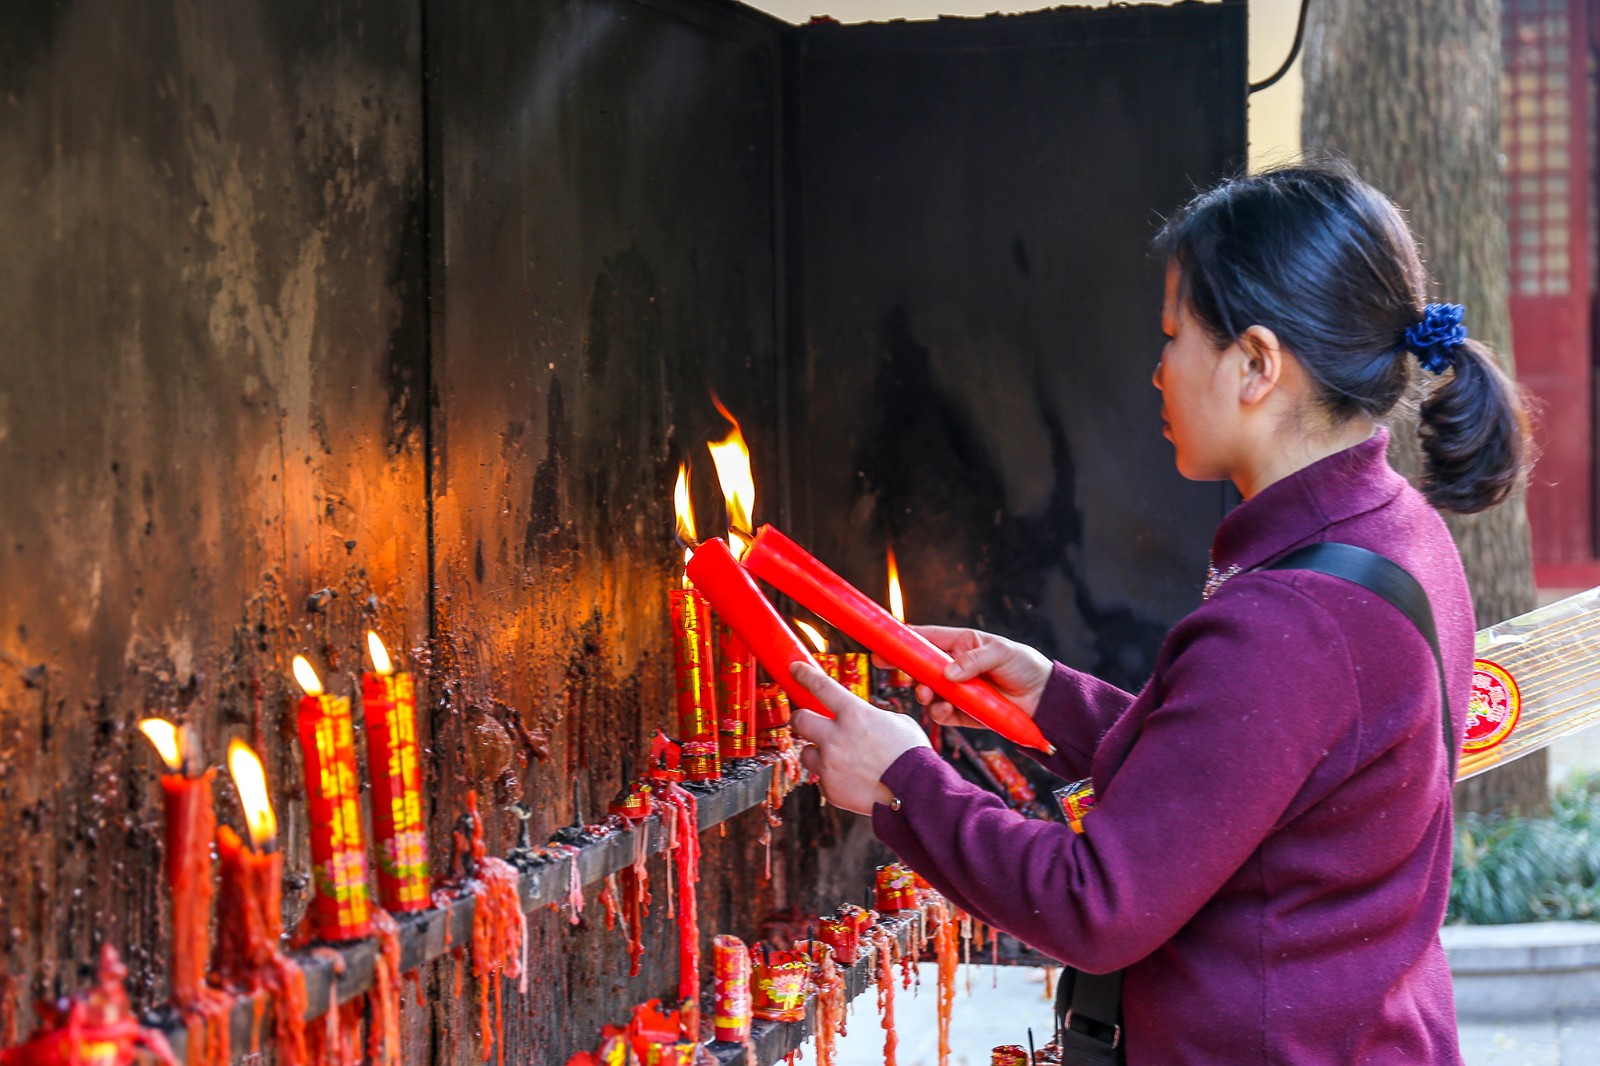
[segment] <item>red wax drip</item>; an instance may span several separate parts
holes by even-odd
[[[895,992],[893,962],[897,943],[892,933],[879,927],[873,934],[877,952],[876,984],[877,990],[877,1005],[881,1019],[881,1025],[885,1032],[884,1055],[884,1066],[897,1066],[896,1056],[898,1041],[894,1013]]]
[[[934,917],[938,924],[935,933],[935,946],[938,969],[937,1023],[938,1029],[938,1066],[948,1066],[950,1050],[949,1033],[955,990],[955,982],[958,965],[958,926],[946,904],[940,902],[934,906]]]
[[[769,524],[759,530],[742,563],[748,570],[859,643],[876,652],[990,728],[1019,744],[1046,751],[1050,746],[1032,719],[985,681],[979,680],[952,682],[943,673],[952,660],[950,656],[891,615],[887,610],[860,592]],[[767,668],[781,682],[788,672],[779,673]],[[708,589],[715,607],[722,612],[716,598]]]
[[[651,901],[648,873],[641,862],[623,868],[620,872],[623,897],[622,914],[626,930],[630,963],[629,976],[637,976],[640,970],[640,961],[644,952],[642,945],[643,918],[648,914]]]
[[[607,931],[615,930],[618,913],[618,908],[615,890],[614,875],[608,875],[604,882],[603,887],[599,896],[599,901],[604,909],[604,918]]]
[[[699,980],[700,954],[696,886],[699,879],[700,848],[696,802],[694,796],[675,784],[668,783],[663,796],[671,808],[675,826],[674,843],[674,861],[678,894],[679,970],[678,994],[682,1009],[684,1031],[689,1041],[699,1040]]]
[[[476,896],[472,935],[473,972],[478,981],[481,1032],[485,1041],[484,1062],[489,1060],[492,1047],[500,1064],[504,1062],[503,1015],[501,984],[503,976],[518,979],[520,991],[526,993],[526,922],[518,894],[519,878],[516,869],[504,860],[486,853],[476,791],[469,791],[468,806],[472,828],[470,844],[474,876],[467,889]],[[493,1037],[490,1044],[489,997],[494,1001]]]
[[[402,1060],[400,1024],[400,945],[398,924],[392,915],[381,909],[374,909],[370,918],[379,942],[379,953],[374,964],[374,985],[369,997],[371,1008],[371,1021],[368,1036],[367,1058],[375,1066],[400,1066]]]
[[[830,950],[822,949],[820,963],[816,965],[814,977],[817,995],[817,1012],[815,1036],[818,1066],[836,1066],[836,1039],[845,1032],[845,982]],[[813,951],[817,946],[817,942],[812,942]]]

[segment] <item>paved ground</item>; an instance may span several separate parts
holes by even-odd
[[[1026,1043],[1029,1025],[1041,1043],[1050,1026],[1050,1004],[1045,998],[1042,970],[1002,966],[997,973],[987,966],[970,966],[971,994],[967,992],[969,967],[963,967],[958,979],[951,1029],[951,1066],[989,1066],[991,1048],[1003,1043]],[[1600,1066],[1600,1012],[1576,1017],[1515,1022],[1473,1022],[1461,1027],[1462,1050],[1468,1066]],[[912,992],[897,990],[895,1007],[901,1066],[937,1066],[936,965],[921,964],[921,987]],[[856,999],[846,1035],[839,1044],[838,1066],[881,1066],[883,1035],[871,993]]]

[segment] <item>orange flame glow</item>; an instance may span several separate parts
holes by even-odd
[[[375,672],[381,676],[389,676],[393,671],[392,663],[383,643],[375,631],[369,630],[367,634],[368,650]]]
[[[320,695],[323,691],[323,687],[315,671],[304,656],[296,655],[293,661],[293,671],[296,679],[307,695]]]
[[[698,540],[686,464],[680,463],[674,493],[675,531],[678,539],[686,545],[695,545]]]
[[[891,545],[887,550],[888,593],[890,612],[899,621],[904,623],[905,619],[903,596],[895,554]]]
[[[138,727],[151,742],[170,771],[176,773],[182,768],[182,747],[177,727],[164,719],[151,717],[143,719],[138,723]]]
[[[806,635],[818,652],[823,654],[827,653],[828,647],[827,641],[815,627],[800,619],[794,619],[796,626]]]
[[[755,488],[751,467],[750,454],[738,421],[713,393],[712,400],[718,411],[732,426],[728,436],[721,441],[708,444],[709,449],[726,502],[730,529],[728,538],[730,549],[736,558],[741,558],[749,547],[747,536],[753,529],[752,517],[755,509]]]
[[[235,738],[230,744],[228,758],[230,770],[244,810],[249,835],[253,848],[259,850],[275,841],[277,824],[267,791],[263,766],[258,757],[248,745]]]

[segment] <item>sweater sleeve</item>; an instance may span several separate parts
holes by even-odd
[[[1033,717],[1043,735],[1057,748],[1054,756],[1022,748],[1052,773],[1069,781],[1088,776],[1095,748],[1100,738],[1134,701],[1134,695],[1082,672],[1056,662]]]
[[[1274,829],[1315,770],[1336,746],[1345,754],[1355,749],[1335,740],[1359,725],[1359,706],[1344,640],[1328,614],[1277,575],[1246,580],[1190,615],[1169,636],[1155,680],[1138,699],[1152,701],[1137,738],[1108,782],[1096,777],[1097,805],[1078,835],[1059,823],[1023,819],[984,791],[966,783],[928,748],[908,750],[881,778],[902,804],[900,811],[878,804],[872,820],[878,836],[961,908],[1074,966],[1096,973],[1128,966],[1171,938],[1242,865]]]

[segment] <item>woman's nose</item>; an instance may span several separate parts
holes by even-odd
[[[1163,361],[1158,361],[1153,370],[1151,378],[1151,382],[1158,391],[1162,390],[1161,376],[1163,365]]]

